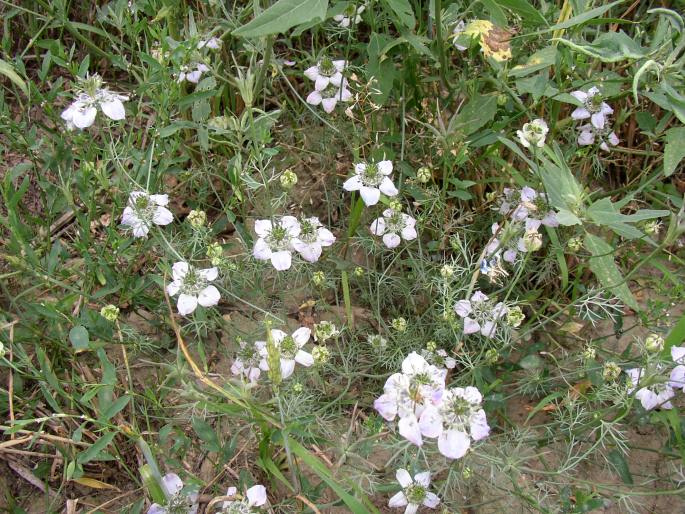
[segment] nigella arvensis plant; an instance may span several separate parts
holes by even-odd
[[[417,238],[417,232],[415,226],[417,221],[411,216],[394,209],[387,209],[383,211],[383,216],[373,221],[370,227],[370,231],[377,236],[382,236],[383,241],[386,246],[391,249],[397,247],[400,243],[402,239],[409,241]]]
[[[391,161],[387,160],[377,161],[373,161],[354,164],[354,175],[346,180],[343,185],[343,188],[348,191],[359,191],[361,198],[367,206],[372,206],[378,203],[381,193],[391,197],[398,195],[398,191],[390,178],[393,171],[393,165]]]
[[[431,481],[430,472],[421,472],[412,477],[406,469],[398,469],[396,473],[396,478],[402,490],[390,498],[388,506],[392,508],[398,508],[405,507],[404,514],[416,514],[421,506],[427,507],[434,510],[440,502],[440,498],[435,494],[428,490]]]
[[[296,363],[306,367],[310,367],[315,363],[312,355],[302,349],[307,343],[311,336],[311,330],[306,327],[301,327],[289,335],[282,330],[274,329],[271,330],[271,335],[274,345],[278,350],[280,362],[280,375],[283,380],[290,377],[294,371]],[[259,346],[261,355],[260,368],[265,371],[269,371],[269,358],[267,345],[266,341],[254,343]]]
[[[170,224],[173,220],[173,214],[166,207],[169,202],[168,194],[155,194],[151,195],[142,191],[133,191],[129,197],[128,204],[122,214],[121,224],[130,228],[134,237],[146,237],[153,224],[162,226]]]
[[[300,227],[300,233],[293,239],[292,246],[307,262],[317,262],[322,253],[322,248],[333,245],[336,239],[334,235],[320,223],[318,217],[302,218],[299,223]]]
[[[218,269],[214,267],[206,269],[197,269],[191,266],[186,262],[176,262],[172,268],[173,281],[167,285],[167,291],[170,296],[174,296],[178,294],[177,307],[180,314],[185,316],[195,311],[198,305],[205,307],[210,307],[218,304],[220,298],[220,294],[217,288],[209,283],[218,278]]]
[[[127,96],[111,92],[103,84],[102,78],[98,74],[94,74],[78,80],[78,94],[75,101],[70,104],[68,108],[61,113],[61,117],[65,122],[68,129],[73,130],[74,128],[83,129],[91,126],[94,122],[99,108],[110,119],[117,121],[125,119],[125,111],[123,102],[128,100]]]
[[[153,502],[146,514],[196,514],[199,508],[198,497],[198,492],[183,492],[183,482],[177,474],[173,473],[169,473],[162,477],[162,481],[163,491],[166,497],[166,502],[162,505]]]
[[[547,123],[542,119],[537,119],[524,124],[521,130],[517,130],[517,135],[522,145],[527,148],[531,148],[531,146],[540,148],[544,147],[546,136],[548,134],[549,130]]]
[[[591,123],[595,128],[600,129],[604,128],[607,116],[613,113],[613,109],[605,102],[603,101],[603,97],[597,87],[592,87],[586,92],[580,90],[570,93],[573,97],[583,104],[574,110],[571,115],[574,120],[581,120],[590,118]]]
[[[283,216],[282,218],[273,221],[267,220],[257,220],[255,223],[255,231],[258,237],[253,249],[253,255],[256,259],[264,261],[270,260],[275,269],[281,271],[289,269],[292,263],[292,253],[294,240],[300,235],[301,229],[300,224],[296,218],[292,216]]]
[[[494,337],[498,320],[507,314],[507,307],[501,302],[496,303],[486,295],[480,291],[476,291],[469,299],[459,300],[454,307],[455,312],[464,319],[464,335],[480,332],[484,336],[490,338]]]

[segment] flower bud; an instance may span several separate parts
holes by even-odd
[[[454,267],[450,265],[445,265],[440,269],[440,273],[442,277],[446,279],[452,277],[454,274]]]
[[[101,316],[107,320],[111,322],[115,322],[118,318],[119,313],[120,309],[114,305],[109,304],[103,307],[100,312]]]
[[[431,180],[432,176],[432,171],[430,168],[423,166],[425,167],[420,167],[417,171],[417,180],[421,183],[427,183]]]
[[[572,237],[572,238],[568,240],[567,245],[570,250],[574,252],[578,252],[582,247],[583,246],[583,242],[581,238],[579,237]]]
[[[372,334],[374,335],[369,335],[367,340],[370,345],[376,350],[380,350],[384,349],[387,345],[387,341],[383,336],[376,334]]]
[[[290,169],[286,169],[281,175],[279,179],[282,188],[286,190],[290,190],[293,186],[297,184],[298,180],[297,174]]]
[[[401,212],[402,210],[402,205],[400,201],[395,199],[389,202],[389,208],[395,212]]]
[[[654,353],[660,352],[664,347],[664,339],[657,334],[650,334],[645,341],[645,347],[649,352]]]
[[[527,251],[531,252],[536,251],[540,249],[542,245],[542,236],[539,232],[535,231],[527,231],[523,237],[524,245]]]
[[[299,382],[297,382],[292,385],[292,389],[295,393],[299,393],[298,394],[303,392],[303,384]]]
[[[191,210],[187,217],[187,219],[191,226],[196,229],[204,226],[206,222],[207,218],[205,211],[199,210]]]
[[[516,328],[520,326],[522,322],[525,318],[525,316],[520,306],[515,306],[508,309],[506,317],[506,322],[510,327]]]
[[[437,343],[434,341],[428,341],[426,344],[426,350],[431,353],[435,353],[437,349]]]
[[[207,256],[210,260],[211,264],[214,266],[218,266],[222,264],[223,260],[223,249],[218,242],[214,242],[209,245],[206,252]]]
[[[355,277],[360,277],[364,276],[364,270],[361,266],[357,266],[356,268],[355,266],[354,273],[353,271]]]
[[[330,358],[330,352],[328,348],[324,346],[313,346],[311,353],[314,360],[314,365],[322,365],[328,362]]]
[[[582,353],[582,357],[584,361],[591,361],[595,359],[596,355],[596,350],[593,346],[589,345],[587,345],[584,349]]]
[[[488,365],[492,365],[494,364],[499,360],[500,356],[497,350],[492,348],[487,350],[484,357],[485,357],[485,361]]]
[[[402,333],[406,331],[407,330],[407,326],[408,324],[406,319],[402,317],[397,317],[399,318],[394,318],[391,322],[391,326],[398,332]]]
[[[313,273],[312,278],[312,282],[313,282],[315,286],[320,287],[324,285],[326,281],[326,277],[323,271],[317,271]]]
[[[324,342],[331,338],[336,337],[339,333],[336,327],[332,322],[326,321],[322,321],[314,325],[314,337],[315,341],[320,342]]]
[[[609,361],[604,364],[602,374],[605,381],[615,381],[619,376],[621,372],[621,368],[613,361]]]

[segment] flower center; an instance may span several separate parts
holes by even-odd
[[[403,490],[409,504],[420,505],[425,501],[427,495],[424,487],[419,484],[413,483]]]
[[[601,106],[603,102],[603,98],[600,93],[596,93],[595,95],[588,97],[585,103],[585,108],[592,113],[598,112],[601,110]]]
[[[281,250],[286,249],[290,242],[290,237],[288,232],[286,228],[280,225],[276,224],[271,230],[267,238],[267,241],[272,249]]]
[[[331,59],[327,57],[323,57],[319,63],[318,68],[319,74],[324,76],[329,77],[335,74],[337,70]]]
[[[288,359],[292,359],[296,354],[299,350],[299,348],[292,336],[287,336],[280,342],[280,350],[281,356]]]
[[[191,501],[189,497],[180,493],[177,493],[168,499],[166,507],[166,512],[169,514],[188,514],[192,506]]]
[[[365,185],[370,186],[377,186],[382,181],[383,177],[382,173],[379,171],[377,163],[372,162],[368,163],[361,177],[361,178]]]
[[[307,243],[313,243],[317,240],[318,236],[316,227],[310,221],[305,219],[300,221],[300,233],[298,237],[301,240]]]
[[[190,268],[187,273],[183,279],[183,284],[181,290],[182,293],[187,294],[193,296],[197,296],[201,291],[207,287],[207,281],[197,270]]]
[[[240,501],[231,501],[227,506],[223,507],[222,512],[226,514],[250,514],[256,511],[250,507],[248,503],[244,500]]]
[[[450,425],[464,426],[468,424],[468,420],[472,414],[473,406],[469,401],[462,397],[458,396],[454,396],[450,401],[446,402],[445,406],[441,410],[441,414],[445,422]]]
[[[386,225],[387,231],[395,233],[399,232],[405,228],[404,220],[400,212],[394,211],[392,215],[386,219]]]

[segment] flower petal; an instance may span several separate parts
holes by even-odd
[[[406,506],[408,502],[406,497],[403,491],[399,491],[399,492],[392,496],[388,502],[388,506],[392,508],[397,508]]]
[[[377,236],[381,236],[385,233],[386,227],[385,218],[381,217],[373,221],[370,227],[371,233]]]
[[[343,188],[347,191],[358,191],[363,185],[362,181],[359,175],[354,175],[346,180],[343,184]]]
[[[471,318],[465,316],[464,321],[464,328],[463,330],[464,334],[471,334],[480,331],[480,325],[476,321]]]
[[[270,259],[272,264],[276,270],[281,271],[289,269],[291,265],[292,260],[291,252],[285,250],[275,252],[271,253]]]
[[[423,443],[421,433],[418,422],[415,415],[412,414],[401,419],[398,424],[399,433],[409,441],[417,446],[422,446]]]
[[[310,367],[314,364],[314,360],[313,356],[309,353],[302,350],[299,350],[295,356],[294,359],[296,362],[306,367]]]
[[[162,226],[170,224],[173,220],[173,214],[167,208],[159,206],[155,209],[152,220],[157,225],[162,225]]]
[[[405,469],[400,468],[396,472],[396,478],[398,482],[403,489],[409,486],[414,482],[409,472]]]
[[[199,293],[197,301],[201,306],[205,307],[209,307],[214,306],[218,304],[220,300],[220,294],[217,288],[213,285],[209,285]]]
[[[426,488],[430,486],[431,478],[429,470],[424,472],[418,473],[414,476],[414,481],[419,484]]]
[[[111,97],[105,101],[101,101],[99,105],[105,115],[111,119],[116,121],[125,119],[125,110],[122,101],[115,97]]]
[[[89,107],[82,109],[76,109],[73,111],[72,122],[77,128],[83,129],[91,126],[94,122],[98,110],[94,107]]]
[[[282,379],[286,379],[292,375],[294,371],[295,367],[295,360],[291,359],[285,359],[281,358],[280,361],[281,375]]]
[[[393,183],[388,177],[384,177],[379,186],[380,191],[384,194],[388,196],[396,196],[399,192]]]
[[[321,103],[323,99],[320,92],[321,91],[315,90],[308,95],[306,99],[306,103],[317,106],[317,105],[322,104]]]
[[[381,194],[379,189],[362,185],[360,189],[360,194],[364,202],[368,206],[372,206],[377,204],[380,198],[380,194]]]
[[[198,304],[198,297],[194,296],[183,293],[178,296],[177,306],[178,310],[181,315],[185,316],[193,312],[196,308]]]
[[[254,228],[256,234],[260,237],[266,237],[271,231],[273,226],[271,220],[256,220]]]
[[[463,457],[470,447],[470,440],[468,435],[464,432],[452,429],[444,432],[441,435],[438,439],[438,448],[441,454],[452,459],[457,459]]]
[[[255,485],[250,488],[246,491],[246,495],[250,506],[261,506],[265,504],[267,500],[266,491],[265,487],[262,485]]]
[[[169,495],[172,496],[180,492],[183,487],[183,482],[177,474],[173,473],[168,473],[162,477],[162,483],[164,488]]]
[[[253,250],[253,255],[256,259],[261,260],[267,260],[271,258],[272,252],[265,240],[263,238],[259,238],[255,243]]]
[[[189,266],[188,263],[181,261],[175,263],[172,267],[172,275],[174,280],[182,282],[189,270]]]
[[[396,247],[400,245],[401,239],[399,235],[394,233],[386,233],[383,237],[383,241],[386,246],[387,247],[391,249]]]
[[[434,493],[430,492],[426,492],[426,496],[424,500],[423,505],[429,508],[434,509],[440,502],[440,498]]]
[[[331,97],[333,98],[324,98],[322,101],[322,106],[325,112],[330,114],[335,108],[335,107],[337,103],[337,98],[335,97]]]

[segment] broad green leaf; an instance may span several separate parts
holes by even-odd
[[[515,77],[522,77],[543,69],[554,65],[556,60],[557,50],[557,46],[548,46],[532,54],[527,60],[525,64],[515,66],[509,73],[510,76]]]
[[[609,198],[602,198],[588,207],[587,212],[588,216],[598,225],[607,226],[623,237],[633,239],[640,238],[644,236],[643,232],[628,224],[640,221],[666,216],[670,214],[670,211],[662,210],[652,210],[644,209],[632,214],[627,215],[620,212],[619,207],[612,203]]]
[[[485,125],[494,119],[497,109],[497,97],[493,95],[479,95],[472,99],[465,105],[460,110],[450,121],[449,126],[449,133],[460,132],[467,136],[472,134]]]
[[[387,58],[382,49],[391,44],[391,40],[385,36],[373,33],[367,46],[368,62],[366,69],[367,79],[375,79],[372,89],[378,91],[373,96],[373,102],[383,106],[391,91],[393,83],[397,73],[394,65],[392,59]]]
[[[623,482],[626,484],[632,485],[634,483],[633,478],[627,463],[622,453],[618,449],[614,449],[609,452],[607,456],[608,460],[612,465],[615,470]]]
[[[130,396],[124,395],[119,398],[115,400],[105,408],[100,418],[101,421],[107,421],[113,417],[123,409],[128,404],[130,400]]]
[[[384,4],[388,6],[390,10],[394,13],[402,24],[409,29],[413,29],[416,23],[415,15],[409,0],[384,0]]]
[[[539,25],[541,24],[548,25],[547,21],[541,13],[539,9],[530,4],[527,0],[492,0],[499,6],[509,10],[521,16],[522,19],[527,22],[534,25]]]
[[[89,349],[89,334],[86,328],[81,325],[77,325],[72,328],[69,333],[69,338],[72,345],[74,349],[77,353]]]
[[[573,27],[581,24],[593,19],[601,16],[615,6],[624,2],[627,0],[618,0],[577,15],[563,22],[554,25],[545,30],[544,32],[556,31]]]
[[[28,89],[25,80],[21,78],[12,65],[4,60],[0,59],[0,75],[4,75],[6,77],[20,89],[24,94],[28,96]]]
[[[208,451],[219,452],[221,448],[216,432],[205,420],[195,416],[191,418],[191,422],[193,429],[201,440],[206,443]]]
[[[621,272],[615,262],[613,256],[614,248],[601,238],[590,233],[586,233],[584,241],[585,247],[592,255],[589,259],[589,266],[601,284],[625,304],[634,310],[639,311],[640,309]]]
[[[289,437],[288,439],[290,450],[303,462],[315,472],[317,476],[327,484],[338,496],[350,510],[354,514],[379,514],[377,509],[370,504],[366,507],[356,498],[348,493],[333,477],[328,469],[323,462],[311,453],[297,441]],[[288,437],[284,433],[283,437]]]
[[[685,127],[677,127],[669,129],[666,133],[666,143],[664,151],[664,175],[667,177],[674,173],[681,160],[685,157]]]
[[[276,3],[261,13],[253,20],[233,31],[233,35],[248,38],[262,37],[275,34],[284,33],[293,27],[315,20],[324,21],[328,6],[328,0],[278,0]]]
[[[647,50],[642,47],[624,32],[605,32],[595,39],[592,43],[578,44],[569,40],[563,39],[554,39],[575,50],[602,61],[602,62],[613,63],[628,59],[636,60],[643,58],[647,55]]]
[[[101,451],[103,451],[111,442],[115,436],[117,432],[109,432],[104,435],[83,452],[77,456],[77,462],[80,464],[84,464],[98,457]]]
[[[556,164],[545,158],[541,158],[542,166],[539,171],[542,180],[551,205],[561,211],[565,211],[569,220],[574,224],[580,223],[579,215],[582,215],[582,210],[584,210],[584,196],[582,188],[566,164],[562,161]]]
[[[682,315],[676,324],[671,330],[665,340],[664,349],[662,354],[665,359],[671,359],[671,347],[676,346],[681,346],[685,341],[685,315]]]

